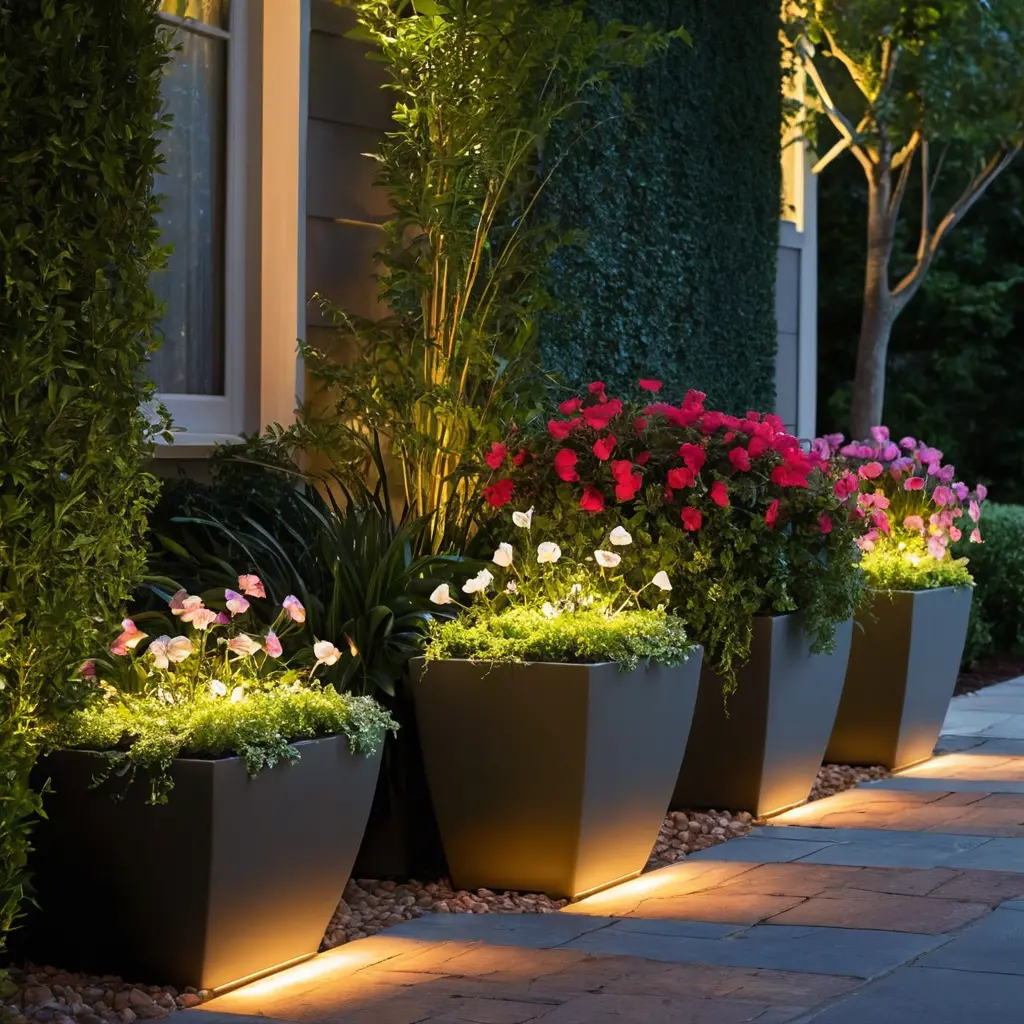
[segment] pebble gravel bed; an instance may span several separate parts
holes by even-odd
[[[161,1019],[177,1010],[198,1005],[209,993],[188,989],[179,991],[171,987],[125,983],[119,977],[73,974],[50,967],[11,971],[15,992],[0,1003],[0,1024],[133,1024],[137,1021]],[[484,889],[473,892],[453,890],[447,882],[396,881],[350,880],[324,936],[322,949],[332,948],[428,913],[554,913],[569,902],[537,894],[497,893]],[[647,869],[676,862],[687,855],[747,833],[757,823],[751,814],[713,811],[672,811],[665,819]],[[868,780],[889,777],[887,769],[825,765],[820,770],[809,800],[824,798]]]

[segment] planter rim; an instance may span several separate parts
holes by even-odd
[[[521,666],[538,665],[548,667],[591,669],[612,666],[626,674],[626,670],[621,669],[620,663],[611,661],[591,662],[552,662],[531,660],[527,661],[495,661],[486,659],[454,658],[427,659],[421,655],[411,659],[411,663],[420,663],[428,667],[432,662],[443,663],[456,663],[495,667],[508,666]],[[659,667],[671,669],[681,667],[701,650],[701,645],[695,644],[692,650],[681,663],[669,664],[648,659],[643,659],[637,664],[637,669],[648,667],[652,664]]]
[[[957,586],[927,587],[914,589],[888,588],[868,588],[871,593],[878,594],[917,594],[944,591],[952,592],[975,589],[976,585],[973,581],[972,583]]]

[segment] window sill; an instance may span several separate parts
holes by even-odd
[[[170,443],[160,438],[156,440],[154,454],[155,459],[204,459],[210,457],[215,447],[220,445],[241,443],[244,439],[239,435],[210,433],[196,433],[184,431],[176,435],[176,440]]]

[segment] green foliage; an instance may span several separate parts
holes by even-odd
[[[495,615],[470,613],[445,623],[434,623],[426,659],[465,658],[489,662],[616,663],[621,671],[631,671],[642,661],[650,660],[669,665],[681,664],[693,651],[682,622],[673,616],[654,610],[624,611],[613,617],[600,610],[581,610],[548,617],[536,608],[510,607]]]
[[[103,5],[24,0],[0,5],[0,245],[2,251],[0,398],[0,769],[0,936],[16,922],[25,890],[30,824],[40,805],[28,784],[42,721],[73,706],[81,695],[71,669],[94,646],[97,625],[125,600],[143,570],[145,516],[155,493],[155,480],[145,472],[147,429],[138,407],[149,391],[142,374],[159,310],[147,281],[162,262],[152,190],[161,106],[159,84],[169,45],[158,30],[155,0],[111,0]]]
[[[619,391],[639,377],[656,375],[665,381],[668,397],[678,400],[691,385],[707,392],[713,405],[734,412],[773,407],[776,341],[774,302],[780,206],[780,86],[779,3],[767,0],[732,3],[686,0],[590,0],[589,9],[600,18],[646,19],[663,28],[684,23],[692,36],[692,47],[675,41],[667,56],[640,69],[617,72],[612,89],[587,108],[582,122],[556,130],[544,158],[556,171],[541,205],[574,233],[575,244],[555,252],[547,280],[553,308],[545,316],[541,336],[544,368],[561,373],[572,386],[597,378]]]
[[[150,564],[152,573],[168,580],[157,588],[161,605],[173,590],[169,580],[207,598],[215,608],[225,588],[236,589],[238,575],[252,572],[262,579],[270,603],[253,602],[251,609],[269,627],[283,598],[294,593],[306,608],[305,624],[292,638],[308,649],[315,638],[332,640],[343,653],[337,664],[327,668],[322,677],[340,689],[391,696],[409,658],[420,652],[432,611],[428,595],[458,568],[459,560],[441,555],[416,555],[431,527],[430,517],[394,516],[386,498],[388,480],[383,474],[377,487],[348,490],[329,477],[317,487],[283,468],[264,440],[222,453],[215,464],[212,486],[185,484],[169,490],[154,524],[155,551]],[[285,636],[286,649],[294,655],[296,646]],[[253,456],[269,461],[255,464]]]
[[[873,550],[862,555],[861,565],[870,587],[875,590],[895,590],[914,591],[946,587],[973,586],[973,580],[966,558],[954,558],[947,556],[938,561],[929,553],[923,537],[906,533],[895,543],[877,545]]]
[[[384,225],[383,246],[377,255],[381,300],[391,312],[380,322],[361,321],[329,306],[345,339],[353,340],[359,357],[335,363],[308,347],[303,351],[321,393],[304,410],[303,436],[328,452],[341,473],[360,468],[372,431],[379,432],[399,464],[405,499],[417,515],[438,514],[436,551],[453,523],[460,522],[474,485],[460,474],[464,454],[497,433],[502,422],[528,416],[541,384],[534,369],[537,317],[547,301],[539,274],[558,235],[536,217],[536,199],[546,182],[537,169],[537,153],[552,125],[603,88],[609,68],[640,65],[665,48],[671,36],[613,23],[600,26],[584,17],[582,4],[529,0],[463,0],[447,5],[388,0],[358,0],[359,36],[375,45],[370,55],[386,64],[397,126],[376,154],[379,184],[387,190],[395,215]]]
[[[291,744],[299,740],[345,734],[353,752],[369,756],[379,750],[387,730],[395,727],[389,715],[370,698],[344,695],[327,686],[279,686],[251,692],[238,702],[209,696],[169,704],[153,694],[120,694],[112,699],[94,701],[57,724],[46,737],[50,749],[80,749],[98,752],[97,784],[113,776],[127,777],[129,784],[141,771],[151,787],[150,803],[165,803],[174,784],[168,773],[176,757],[218,758],[241,756],[251,776],[282,761],[297,761],[301,755]]]
[[[970,556],[970,569],[975,581],[975,591],[971,614],[972,622],[965,659],[968,663],[994,655],[1018,654],[1024,651],[1024,506],[987,504],[984,517],[985,541],[982,545],[960,543],[958,553]]]

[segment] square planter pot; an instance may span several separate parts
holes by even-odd
[[[834,724],[850,650],[853,619],[838,627],[834,653],[814,655],[800,614],[756,618],[750,659],[739,671],[737,689],[724,701],[721,676],[704,667],[693,724],[672,802],[673,809],[702,808],[752,812],[756,817],[771,814],[802,803],[810,793]]]
[[[336,736],[295,743],[302,757],[249,777],[242,759],[174,760],[171,773],[175,783],[166,805],[148,805],[149,781],[139,776],[119,802],[110,797],[124,779],[91,788],[98,760],[89,752],[67,751],[51,755],[38,766],[40,782],[49,776],[54,790],[44,798],[47,817],[34,832],[32,863],[39,910],[32,913],[19,947],[34,962],[60,964],[64,969],[118,974],[129,980],[216,989],[315,954],[345,886],[364,831],[381,758],[351,754],[347,738]]]
[[[413,663],[414,695],[427,776],[454,885],[458,888],[543,892],[555,898],[575,897],[638,875],[646,865],[665,815],[690,727],[697,692],[701,658],[699,650],[681,667],[650,665],[622,674],[614,664],[495,664],[456,660]]]
[[[826,755],[830,762],[857,765],[881,765],[894,770],[931,758],[954,690],[967,633],[973,589],[969,587],[917,591],[876,592],[871,606],[858,616],[841,703]]]

